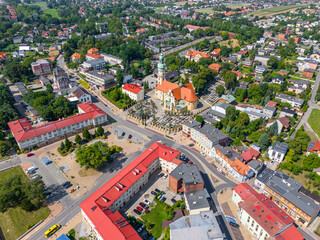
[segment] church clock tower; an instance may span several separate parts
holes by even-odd
[[[164,62],[164,57],[162,53],[161,54],[159,58],[158,69],[158,75],[157,84],[160,85],[161,85],[164,79],[165,75],[165,70],[166,66]]]

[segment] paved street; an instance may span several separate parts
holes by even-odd
[[[2,171],[9,168],[19,165],[21,163],[21,159],[18,156],[14,155],[15,156],[11,156],[11,158],[7,160],[5,160],[0,162],[0,171]]]
[[[312,95],[309,101],[308,102],[309,107],[308,109],[304,114],[300,121],[295,130],[290,137],[292,139],[294,138],[297,131],[298,130],[299,130],[301,126],[305,126],[305,128],[314,133],[313,129],[307,124],[308,120],[313,109],[319,109],[320,111],[320,106],[317,105],[315,101],[315,96],[316,96],[320,81],[320,71],[319,71],[314,85],[312,91]],[[320,137],[315,134],[314,134],[318,139],[318,141],[320,140],[319,138]]]

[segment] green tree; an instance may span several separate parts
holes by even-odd
[[[90,141],[91,139],[91,135],[87,129],[85,128],[82,133],[82,138],[87,141]]]
[[[65,150],[68,151],[69,151],[70,148],[72,144],[71,143],[67,137],[65,139]]]
[[[259,145],[263,151],[267,149],[269,147],[269,143],[270,144],[268,135],[265,133],[261,135],[258,142]]]
[[[303,162],[303,166],[304,170],[308,171],[312,171],[313,169],[318,168],[320,167],[320,157],[315,153],[311,153],[313,154],[309,154],[309,155],[304,157]]]
[[[235,121],[238,115],[237,111],[235,107],[236,106],[230,105],[226,108],[226,115],[225,119],[228,121]]]
[[[97,134],[98,136],[102,136],[104,133],[104,129],[99,125],[97,129]]]
[[[278,133],[278,123],[276,120],[271,126],[269,129],[268,133],[269,131],[269,135],[270,133],[273,137],[273,135],[277,135]]]
[[[82,137],[81,139],[80,135],[77,134],[75,138],[75,142],[78,144],[80,144],[82,141]]]
[[[1,140],[0,143],[0,154],[2,157],[6,156],[9,151],[11,148],[11,144],[7,141],[5,141]]]
[[[225,89],[222,85],[218,85],[216,88],[216,92],[219,97],[220,97],[225,93]]]
[[[60,145],[60,150],[63,151],[65,150],[65,145],[62,141]]]
[[[196,121],[199,121],[197,122],[203,123],[204,119],[203,120],[203,116],[199,115],[196,116]]]
[[[277,69],[278,65],[278,62],[275,56],[271,56],[267,62],[267,64],[270,68],[275,69]]]
[[[123,83],[124,76],[122,71],[123,70],[119,69],[117,71],[116,77],[118,84],[122,85]]]
[[[270,73],[266,73],[264,76],[263,80],[266,82],[271,82],[272,78],[271,74]]]

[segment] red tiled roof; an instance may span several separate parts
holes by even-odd
[[[316,151],[320,151],[320,142],[318,141],[310,141],[308,146],[307,151],[312,152]]]
[[[240,208],[245,210],[272,238],[285,227],[294,223],[294,220],[285,212],[266,196],[258,193],[251,187],[246,183],[242,183],[234,188],[235,192],[240,196],[242,200],[239,204]],[[293,240],[299,239],[301,238],[293,238]]]
[[[269,101],[267,105],[272,107],[276,107],[277,103],[273,101]]]
[[[139,85],[135,84],[130,84],[128,83],[126,84],[122,87],[123,89],[131,92],[135,94],[138,94],[142,89]]]
[[[285,230],[279,234],[274,237],[275,239],[276,240],[302,240],[306,239],[304,237],[298,230],[294,225],[292,225]]]
[[[260,154],[260,152],[252,148],[250,148],[250,149],[241,155],[243,157],[244,161],[248,162],[249,161],[253,159],[254,157],[257,158]]]
[[[137,233],[131,226],[130,224],[121,228],[115,223],[121,218],[123,218],[119,212],[112,213],[108,208],[112,204],[148,171],[148,167],[157,159],[160,158],[170,162],[174,162],[176,158],[180,153],[180,152],[157,142],[155,142],[146,150],[126,167],[104,185],[80,204],[80,208],[88,217],[94,225],[96,229],[103,239],[107,240],[122,239],[127,239],[132,240],[141,239]]]
[[[183,28],[186,28],[196,30],[200,28],[203,30],[207,29],[209,27],[202,27],[191,25],[187,25]]]
[[[197,55],[199,55],[203,58],[209,58],[212,56],[208,54],[207,53],[198,51],[191,50],[184,55],[194,57]]]
[[[25,140],[39,136],[46,133],[78,123],[91,119],[95,118],[102,115],[106,115],[106,113],[99,109],[97,106],[90,102],[82,103],[78,105],[84,112],[84,113],[79,114],[65,118],[39,126],[33,128],[30,124],[26,118],[21,119],[9,122],[8,125],[16,140],[19,142],[25,141]]]
[[[97,59],[102,58],[104,57],[102,56],[94,53],[90,53],[86,55],[86,56]]]
[[[286,117],[282,117],[278,119],[277,119],[283,126],[288,127],[290,126],[290,122],[288,118]]]

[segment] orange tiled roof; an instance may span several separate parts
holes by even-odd
[[[88,50],[87,53],[90,54],[94,54],[92,53],[99,54],[100,53],[99,49],[95,48],[92,48]]]
[[[223,67],[219,64],[214,63],[210,65],[209,64],[209,68],[213,70],[216,70],[219,71],[217,70]]]
[[[195,94],[195,90],[191,83],[188,83],[184,85],[180,88],[177,84],[164,80],[161,85],[156,85],[156,89],[161,91],[167,93],[171,90],[173,95],[177,101],[180,100],[184,100],[188,102],[194,102],[198,100],[198,98]]]
[[[76,59],[80,59],[80,54],[76,52],[70,57]]]
[[[185,54],[188,56],[194,57],[199,54],[199,55],[204,58],[208,58],[212,57],[208,54],[203,52],[190,50],[188,53]]]
[[[213,52],[215,54],[220,54],[221,49],[219,47],[218,49],[214,49]]]
[[[249,167],[239,160],[237,159],[236,158],[234,162],[233,163],[230,159],[228,162],[230,166],[231,167],[241,175],[246,176],[247,176],[247,172],[251,169]]]

